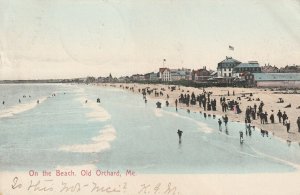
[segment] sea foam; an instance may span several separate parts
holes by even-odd
[[[111,146],[110,143],[111,142],[116,138],[116,132],[112,125],[108,125],[103,128],[103,129],[99,131],[99,135],[91,139],[92,142],[87,144],[81,144],[64,146],[60,147],[60,151],[72,152],[81,153],[97,153],[106,150],[110,149]]]
[[[86,98],[80,97],[82,98],[78,98],[78,99],[82,104],[85,107],[87,107],[91,109],[91,111],[85,115],[90,120],[106,121],[110,119],[111,117],[111,115],[102,107],[97,103],[94,101],[90,100]],[[84,102],[87,101],[87,103]]]
[[[28,103],[21,103],[11,107],[9,107],[5,109],[0,111],[0,118],[13,117],[13,116],[29,110],[33,109],[40,104],[44,102],[47,98],[48,97],[43,97],[39,99],[39,103],[38,105],[37,100],[32,101]]]

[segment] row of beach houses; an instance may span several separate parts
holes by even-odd
[[[287,68],[279,69],[274,66],[267,65],[261,66],[257,61],[241,62],[231,57],[227,57],[217,64],[217,71],[208,70],[205,66],[197,70],[193,70],[186,68],[173,69],[166,67],[159,68],[158,72],[152,72],[144,74],[135,74],[129,77],[122,77],[118,78],[118,81],[125,82],[155,81],[160,82],[173,82],[185,80],[188,81],[192,81],[196,83],[207,83],[214,84],[214,83],[231,85],[236,84],[251,87],[275,87],[296,88],[300,88],[300,66],[291,66]]]

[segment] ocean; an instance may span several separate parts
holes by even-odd
[[[298,143],[289,144],[271,135],[263,137],[258,129],[252,131],[252,136],[245,135],[245,124],[229,121],[227,132],[219,130],[217,118],[209,117],[205,118],[202,113],[196,112],[187,113],[186,110],[180,109],[176,113],[175,108],[162,106],[162,109],[156,109],[156,100],[149,99],[146,104],[141,96],[119,88],[102,87],[91,85],[51,84],[6,84],[0,86],[0,171],[20,171],[54,169],[61,167],[93,165],[102,170],[125,170],[130,169],[140,173],[172,173],[176,174],[187,173],[252,173],[275,172],[288,172],[295,171],[300,163],[300,148]],[[182,142],[179,144],[177,132],[178,128],[183,131]],[[244,131],[244,143],[240,145],[239,136],[239,130]],[[100,97],[101,103],[95,101]]]

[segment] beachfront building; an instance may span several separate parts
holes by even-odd
[[[100,83],[104,83],[105,81],[105,77],[101,77],[101,76],[97,78],[97,82]]]
[[[172,81],[186,80],[190,80],[191,74],[191,69],[182,68],[180,69],[170,69],[171,82]]]
[[[134,81],[144,81],[145,80],[145,76],[142,74],[135,74],[131,76],[131,80]]]
[[[185,80],[192,80],[192,74],[190,73],[192,73],[191,69],[185,68],[181,68],[180,70],[185,72]]]
[[[201,69],[195,70],[192,71],[192,80],[196,82],[207,82],[212,76],[211,77],[211,72],[207,70],[205,66]]]
[[[233,77],[239,78],[243,78],[243,76],[247,73],[259,73],[261,72],[261,68],[258,62],[256,61],[250,61],[247,63],[241,63],[235,67],[233,69]]]
[[[186,76],[185,71],[180,70],[176,69],[170,69],[171,82],[172,81],[174,81],[185,80]]]
[[[221,78],[228,78],[233,77],[233,69],[240,64],[242,63],[237,60],[236,60],[231,57],[226,56],[226,57],[227,58],[222,61],[218,63],[217,71],[218,73],[218,77]]]
[[[126,76],[122,76],[118,78],[118,82],[125,83],[130,82],[130,77]]]
[[[253,81],[252,82],[253,86],[260,87],[269,87],[288,88],[300,88],[300,73],[252,73],[253,77]]]
[[[157,73],[152,72],[150,73],[145,74],[145,80],[154,81],[160,80],[159,79],[159,74]]]
[[[170,70],[169,68],[159,68],[159,79],[162,81],[171,81],[171,77]]]

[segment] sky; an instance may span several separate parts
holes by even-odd
[[[262,65],[270,63],[279,67],[296,64],[300,66],[300,0],[0,0],[0,80],[10,79],[33,79],[70,78],[90,76],[108,76],[109,72],[114,76],[130,75],[136,73],[157,72],[159,67],[179,68],[184,67],[194,69],[198,69],[205,66],[209,69],[216,70],[218,62],[222,61],[226,56],[230,56],[242,62],[257,61]],[[234,51],[229,50],[229,45],[234,46]],[[162,59],[167,59],[164,65]]]

